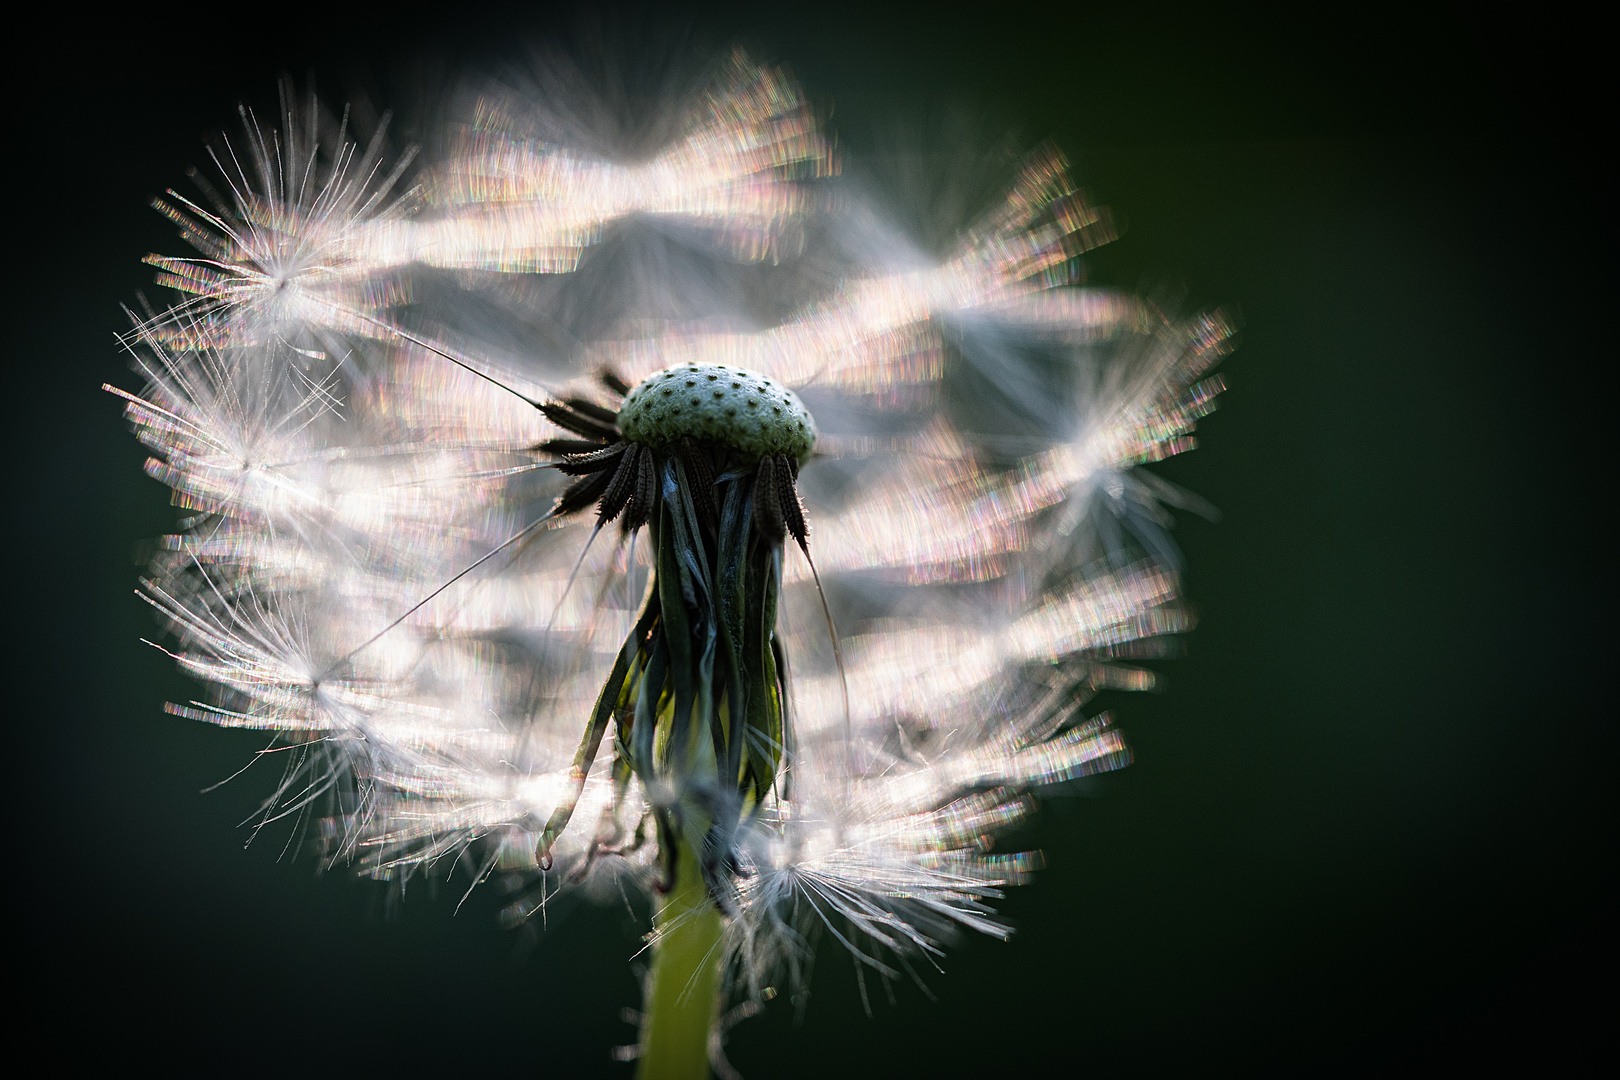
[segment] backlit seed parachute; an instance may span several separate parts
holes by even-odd
[[[1143,298],[1070,284],[1075,261],[1114,232],[1050,146],[1008,163],[1003,191],[931,248],[912,242],[865,187],[842,187],[830,142],[790,79],[731,54],[640,130],[662,135],[627,147],[557,120],[589,113],[531,91],[481,92],[437,162],[390,151],[382,129],[362,149],[344,122],[285,89],[277,121],[220,141],[197,194],[159,200],[194,252],[151,258],[179,298],[140,321],[126,343],[145,382],[126,412],[183,515],[142,587],[173,636],[172,654],[211,694],[173,710],[217,724],[271,730],[288,748],[261,820],[286,817],[368,875],[396,878],[436,866],[527,880],[509,914],[523,920],[560,889],[659,888],[690,857],[725,916],[734,989],[748,995],[807,969],[809,940],[831,933],[884,978],[937,951],[957,927],[1004,935],[991,903],[1038,866],[1037,853],[990,853],[991,839],[1029,816],[1034,790],[1126,764],[1131,752],[1098,694],[1153,685],[1141,663],[1188,627],[1167,511],[1187,499],[1143,467],[1185,449],[1222,387],[1212,370],[1234,333],[1220,312],[1185,317]]]

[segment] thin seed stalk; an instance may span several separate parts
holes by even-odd
[[[655,948],[644,1001],[642,1052],[637,1073],[639,1080],[706,1080],[709,1076],[709,1037],[714,1024],[719,989],[722,921],[719,912],[709,897],[695,854],[684,839],[679,839],[674,887],[663,897],[655,920],[660,936]]]

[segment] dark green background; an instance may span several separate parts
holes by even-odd
[[[1182,658],[1162,664],[1169,692],[1116,702],[1138,760],[1088,798],[1050,799],[1033,835],[1051,867],[1002,906],[1020,929],[1009,944],[974,938],[951,950],[928,998],[909,984],[863,1017],[848,958],[826,948],[802,1027],[783,1003],[735,1030],[731,1056],[748,1077],[1225,1071],[1347,1074],[1560,1056],[1595,1047],[1605,1028],[1613,889],[1607,677],[1614,547],[1597,525],[1613,476],[1601,467],[1614,351],[1611,180],[1597,169],[1613,120],[1597,116],[1597,32],[1539,7],[1502,26],[1453,9],[1222,13],[1068,4],[999,14],[938,5],[872,16],[832,6],[781,6],[696,20],[712,43],[739,37],[790,66],[855,147],[875,118],[962,106],[1067,150],[1082,181],[1130,222],[1124,238],[1091,261],[1095,280],[1126,286],[1181,284],[1190,304],[1233,303],[1246,324],[1220,410],[1201,427],[1202,448],[1161,468],[1223,510],[1219,524],[1189,519],[1178,528],[1201,621]],[[537,944],[495,926],[496,894],[420,889],[395,904],[385,888],[289,859],[237,826],[269,781],[252,777],[200,796],[247,759],[259,741],[163,715],[160,703],[192,694],[166,657],[138,641],[155,627],[134,595],[137,544],[170,528],[173,515],[101,381],[136,387],[113,344],[121,304],[151,279],[139,256],[178,243],[145,202],[201,159],[201,137],[233,124],[238,97],[267,102],[278,72],[316,73],[328,94],[398,95],[569,22],[538,7],[364,8],[329,5],[252,9],[275,17],[238,23],[227,9],[169,6],[52,28],[11,45],[11,406],[13,673],[9,680],[11,984],[26,996],[23,1024],[62,1063],[156,1062],[184,1073],[625,1074],[605,1053],[635,1034],[617,1015],[638,998],[628,962],[638,929],[620,910],[563,911]],[[651,16],[620,13],[608,33],[661,33]]]

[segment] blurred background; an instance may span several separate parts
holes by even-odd
[[[795,73],[852,154],[878,144],[885,125],[970,115],[981,129],[1061,146],[1081,182],[1128,223],[1123,238],[1088,259],[1094,283],[1179,290],[1187,307],[1234,304],[1245,327],[1219,411],[1200,426],[1201,449],[1157,468],[1219,507],[1219,523],[1185,517],[1177,528],[1200,621],[1181,658],[1157,664],[1166,692],[1114,701],[1137,762],[1080,795],[1049,798],[1022,843],[1044,849],[1049,868],[1001,906],[1019,928],[1010,943],[965,939],[927,980],[863,1011],[848,956],[824,946],[802,1023],[784,1000],[733,1031],[729,1058],[749,1078],[1038,1072],[1154,1075],[1188,1070],[1346,1074],[1502,1060],[1544,1065],[1600,1048],[1614,897],[1607,670],[1614,544],[1599,540],[1614,285],[1612,182],[1598,164],[1613,118],[1599,112],[1598,50],[1591,29],[1538,8],[1534,24],[1493,25],[1463,6],[1292,14],[1069,3],[1017,7],[778,5],[677,17],[631,7],[600,9],[601,38],[690,33],[694,48],[740,42]],[[203,160],[203,137],[236,125],[236,102],[271,104],[277,74],[314,75],[327,100],[363,99],[402,110],[401,142],[436,86],[578,32],[580,12],[541,5],[327,6],[253,12],[172,8],[58,22],[11,45],[12,317],[13,607],[18,619],[7,727],[17,825],[9,867],[14,979],[28,994],[23,1020],[66,1066],[149,1061],[177,1072],[628,1075],[607,1053],[636,1035],[619,1014],[640,998],[628,958],[643,928],[622,910],[560,907],[538,937],[497,927],[498,893],[414,885],[406,897],[283,851],[275,833],[244,850],[243,820],[268,788],[256,774],[201,795],[245,764],[260,740],[164,715],[161,703],[194,694],[167,657],[139,641],[157,629],[133,591],[148,544],[174,517],[103,381],[138,387],[114,343],[125,304],[152,279],[139,257],[180,244],[146,202]]]

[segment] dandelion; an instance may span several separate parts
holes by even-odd
[[[1222,387],[1210,371],[1233,337],[1219,312],[1183,319],[1147,300],[1071,284],[1074,261],[1114,232],[1050,146],[1011,163],[1003,195],[931,255],[845,178],[815,115],[786,76],[733,53],[686,99],[658,103],[657,145],[563,144],[557,116],[585,114],[557,94],[485,93],[440,163],[390,157],[383,128],[362,149],[342,122],[284,88],[278,124],[267,129],[244,109],[245,137],[222,142],[198,200],[172,194],[158,203],[198,254],[151,259],[180,299],[141,318],[125,344],[146,381],[126,412],[185,515],[142,587],[176,640],[171,654],[214,695],[171,709],[212,723],[270,731],[282,773],[257,820],[286,820],[377,879],[464,869],[472,887],[495,874],[522,882],[508,919],[541,919],[559,891],[640,891],[655,908],[639,1055],[646,1076],[724,1071],[723,1022],[806,980],[818,937],[850,949],[862,980],[917,977],[960,929],[1006,936],[992,903],[1039,867],[1038,852],[993,852],[994,838],[1029,817],[1034,790],[1126,764],[1131,751],[1097,694],[1153,684],[1141,661],[1191,625],[1166,525],[1188,498],[1141,467],[1185,448]]]

